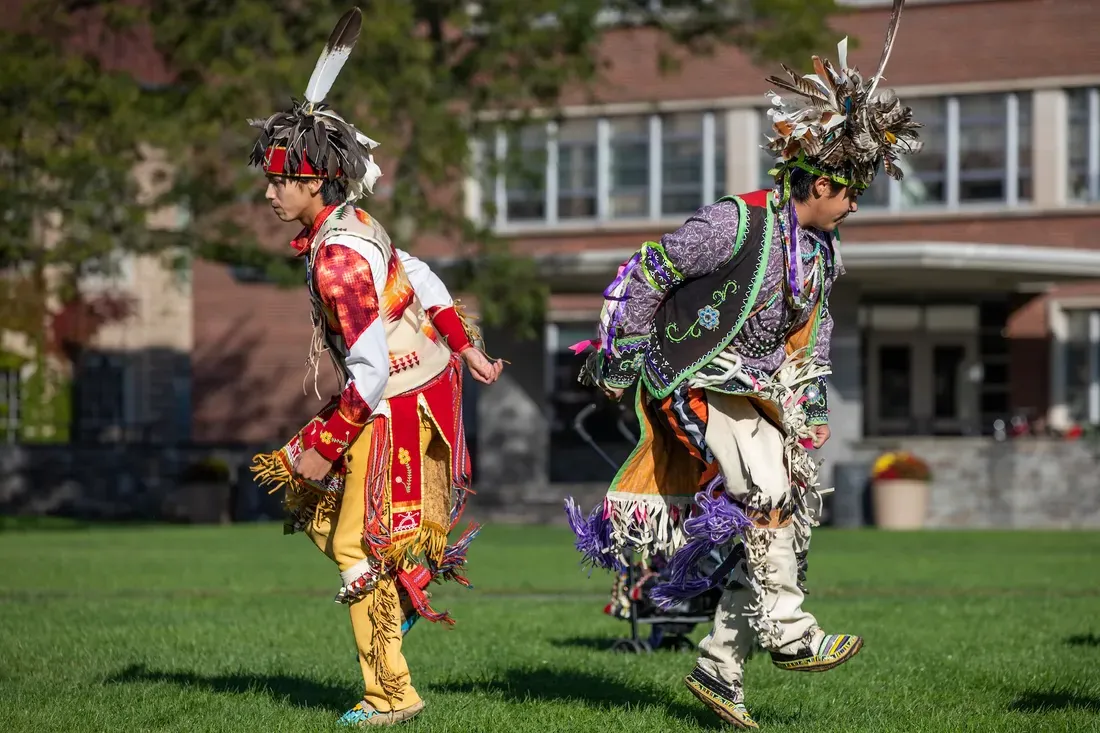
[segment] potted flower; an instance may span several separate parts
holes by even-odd
[[[924,525],[929,499],[929,484],[931,475],[928,464],[911,453],[904,451],[885,453],[877,459],[872,468],[872,494],[875,524],[880,528],[893,530],[918,529]]]

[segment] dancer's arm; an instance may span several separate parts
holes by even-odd
[[[659,242],[648,242],[633,256],[608,292],[601,318],[601,337],[607,343],[601,343],[595,359],[596,381],[608,391],[617,391],[630,387],[636,380],[641,370],[643,356],[649,345],[650,329],[656,310],[668,291],[686,280],[706,275],[728,262],[736,246],[740,216],[737,204],[732,201],[722,201],[701,208],[677,230],[662,237]]]

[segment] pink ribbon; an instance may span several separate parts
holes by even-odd
[[[581,353],[591,346],[598,350],[601,345],[601,341],[598,339],[592,339],[590,340],[585,340],[572,345],[568,348],[576,355]]]

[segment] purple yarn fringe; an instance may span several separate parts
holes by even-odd
[[[466,563],[469,546],[481,531],[481,525],[471,524],[461,537],[452,545],[446,547],[438,567],[434,570],[433,579],[438,582],[441,578],[453,580],[468,587],[472,588],[467,579],[461,574]]]
[[[713,483],[695,496],[695,503],[698,513],[683,523],[685,534],[690,538],[689,542],[672,556],[665,576],[667,580],[656,585],[650,593],[650,600],[663,610],[712,589],[722,579],[709,577],[699,569],[699,563],[716,548],[732,541],[751,525],[749,519],[723,491],[717,498],[712,498],[713,489],[717,484]]]
[[[612,544],[612,521],[602,505],[597,507],[586,518],[573,498],[568,496],[565,501],[565,508],[569,525],[576,537],[575,547],[585,557],[583,562],[590,565],[618,571],[625,569],[625,564],[620,554],[613,551]]]

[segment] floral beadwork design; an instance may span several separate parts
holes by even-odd
[[[705,329],[712,331],[717,329],[720,321],[720,315],[718,310],[712,306],[708,305],[700,309],[697,313],[700,325]]]
[[[406,494],[411,494],[412,490],[412,480],[411,453],[403,447],[398,450],[398,462],[405,468],[405,477],[398,476],[393,480],[398,484],[403,485]]]
[[[665,332],[666,336],[675,343],[679,343],[690,337],[697,338],[702,335],[701,327],[709,331],[717,330],[719,324],[720,314],[718,307],[724,304],[730,296],[738,292],[738,283],[731,279],[720,289],[713,292],[711,304],[703,307],[697,311],[697,318],[683,335],[676,335],[674,332],[679,330],[677,324],[673,323],[667,326]]]

